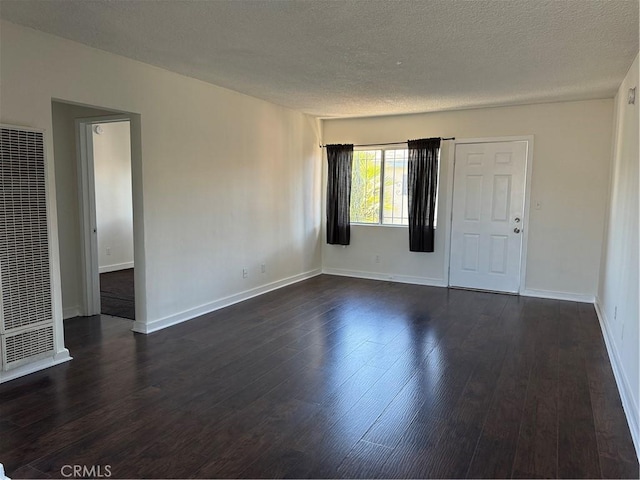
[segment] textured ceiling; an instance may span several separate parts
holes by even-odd
[[[453,0],[391,1],[387,0],[341,1],[259,0],[210,1],[0,0],[0,17],[21,24],[321,117],[381,115],[551,101],[612,97],[638,51],[638,0],[559,0],[463,1]]]

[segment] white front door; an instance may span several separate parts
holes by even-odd
[[[525,202],[525,184],[528,141],[507,141],[503,142],[456,144],[455,155],[450,264],[450,286],[515,293],[519,293],[521,264],[523,219]]]

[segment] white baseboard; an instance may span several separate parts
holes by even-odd
[[[208,303],[192,309],[181,312],[159,319],[146,322],[135,321],[132,328],[133,332],[148,334],[192,319],[214,311],[280,288],[314,277],[322,273],[321,269],[315,269],[261,286]]]
[[[63,309],[63,318],[64,320],[75,317],[80,316],[81,316],[81,310],[80,306],[75,306],[71,307],[67,307]]]
[[[0,371],[0,383],[3,383],[50,367],[72,360],[68,350],[64,349],[51,357],[39,360],[29,364],[23,365],[14,369],[4,372]]]
[[[618,354],[615,344],[611,336],[611,332],[608,327],[609,323],[603,309],[601,308],[599,298],[595,299],[595,309],[603,335],[607,351],[614,375],[627,421],[631,434],[638,460],[640,461],[640,414],[636,406],[634,405],[632,391]]]
[[[323,268],[322,273],[334,275],[376,280],[388,281],[429,286],[448,287],[448,283],[445,279],[441,279],[426,277],[422,277],[374,272],[332,268]],[[563,300],[593,304],[594,302],[594,296],[561,292],[531,289],[525,289],[519,295],[525,296],[559,300]]]
[[[530,289],[526,288],[519,294],[522,296],[550,299],[570,301],[593,304],[595,300],[594,295],[588,295],[544,290]]]
[[[105,273],[122,270],[134,268],[134,262],[132,261],[133,262],[128,262],[116,264],[101,266],[99,268],[99,273]]]
[[[383,273],[330,268],[324,268],[322,272],[326,274],[351,277],[367,279],[389,281],[401,283],[415,284],[428,286],[447,287],[445,280],[426,277],[422,277],[403,275]]]

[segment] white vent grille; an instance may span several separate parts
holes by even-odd
[[[51,289],[49,263],[45,174],[43,133],[8,127],[0,127],[0,250],[1,302],[4,320],[0,325],[2,331],[8,333],[25,326],[52,321]],[[30,352],[23,342],[16,352]],[[39,337],[34,352],[42,347]]]
[[[7,334],[2,336],[2,348],[4,355],[4,369],[7,370],[44,357],[51,356],[54,352],[54,342],[53,325],[49,324],[44,326],[15,333]]]

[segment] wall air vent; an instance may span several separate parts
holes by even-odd
[[[44,157],[44,136],[42,132],[14,127],[0,126],[0,333],[2,337],[3,367],[16,366],[53,351],[52,300],[47,217],[46,180]]]
[[[39,359],[53,355],[54,349],[53,324],[49,324],[41,327],[28,329],[14,333],[6,334],[2,336],[2,345],[4,369],[8,370]]]

